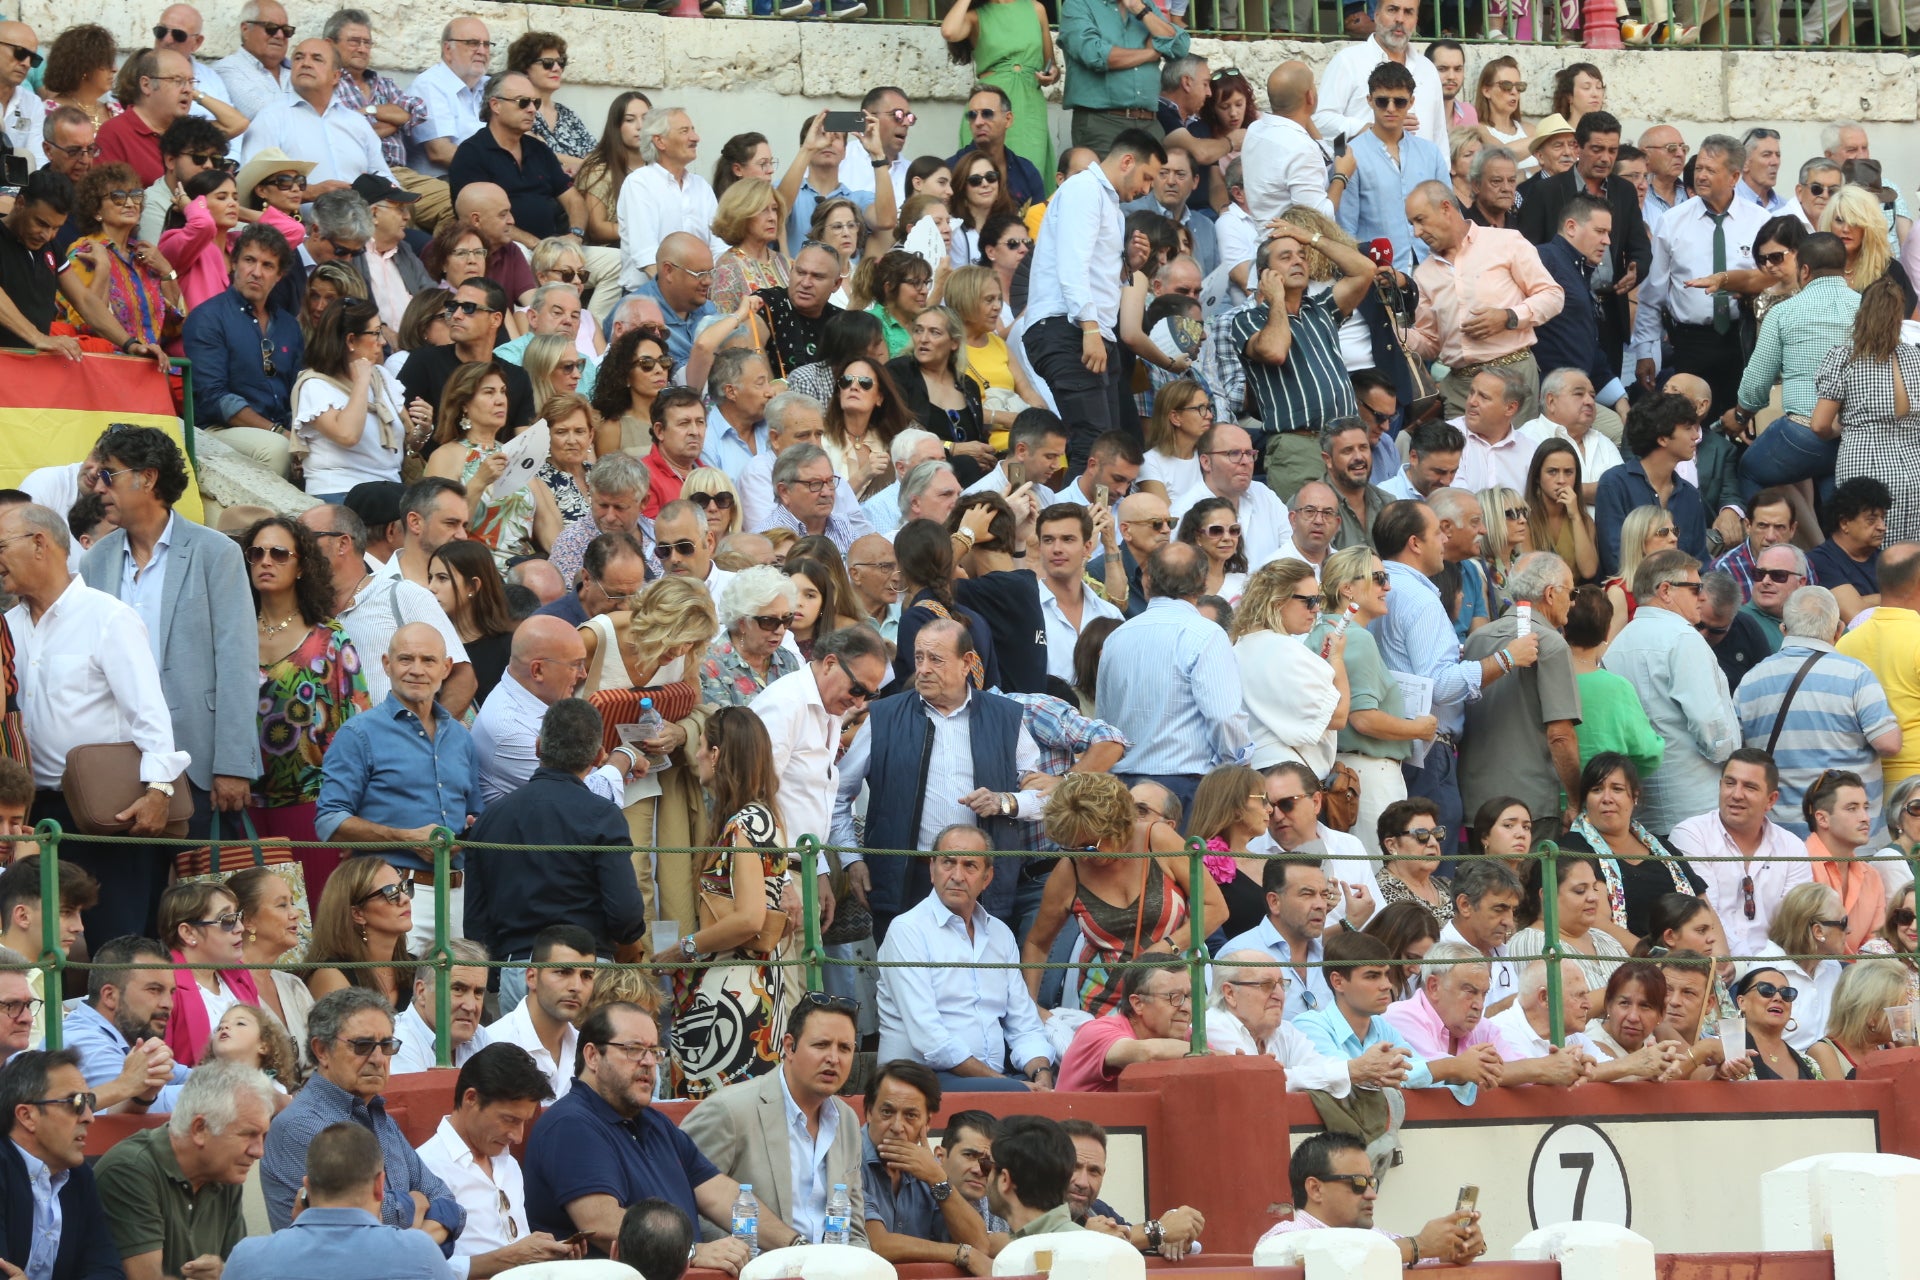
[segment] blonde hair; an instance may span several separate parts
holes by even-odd
[[[533,388],[535,404],[543,404],[559,392],[552,381],[555,368],[570,355],[577,354],[575,339],[564,334],[556,333],[532,336],[524,349],[522,358],[524,371]]]
[[[604,965],[597,968],[593,986],[580,1020],[583,1025],[596,1011],[609,1004],[626,1003],[635,1005],[651,1015],[658,1015],[665,1003],[656,976],[649,968],[631,965]]]
[[[1480,133],[1477,126],[1457,126],[1448,130],[1450,171],[1461,163],[1463,154],[1470,145],[1477,150],[1485,145],[1485,140]]]
[[[1848,282],[1855,292],[1860,292],[1886,274],[1893,258],[1885,233],[1885,221],[1878,198],[1865,187],[1849,182],[1832,195],[1820,218],[1820,231],[1831,232],[1841,220],[1862,230],[1862,241]]]
[[[1344,612],[1347,602],[1346,597],[1341,594],[1344,588],[1369,579],[1377,556],[1373,548],[1366,544],[1357,544],[1330,555],[1321,569],[1320,578],[1324,609],[1329,617]]]
[[[1332,219],[1304,205],[1294,205],[1280,215],[1281,219],[1320,237],[1340,243],[1350,248],[1357,247],[1358,242]],[[1310,247],[1306,249],[1309,277],[1313,281],[1332,281],[1344,274],[1323,251]]]
[[[1505,510],[1515,508],[1525,510],[1526,504],[1521,494],[1511,488],[1494,487],[1480,490],[1477,496],[1483,517],[1484,527],[1483,537],[1487,559],[1504,571],[1526,548],[1510,545],[1507,536]]]
[[[1773,916],[1767,931],[1768,940],[1781,947],[1785,955],[1794,956],[1812,953],[1811,929],[1817,921],[1828,917],[1830,905],[1839,903],[1839,894],[1829,886],[1817,881],[1798,885],[1788,891]]]
[[[1669,512],[1652,504],[1631,510],[1622,522],[1619,561],[1619,576],[1631,595],[1633,578],[1641,562],[1646,557],[1645,545],[1648,538],[1661,521],[1669,519]]]
[[[1873,1043],[1871,1032],[1875,1022],[1883,1018],[1885,1008],[1907,1005],[1908,970],[1898,960],[1890,959],[1858,959],[1846,967],[1833,996],[1828,1015],[1826,1037],[1837,1044],[1859,1046]]]
[[[783,225],[786,217],[785,206],[776,189],[767,180],[755,177],[738,179],[729,186],[719,201],[711,223],[712,233],[736,249],[745,241],[750,222],[770,206],[778,210]]]
[[[252,1065],[291,1091],[297,1088],[301,1079],[297,1051],[289,1033],[277,1019],[253,1005],[237,1004],[230,1007],[213,1026],[213,1033],[234,1013],[244,1013],[254,1018],[258,1029],[259,1046],[258,1060]],[[207,1048],[199,1065],[206,1065],[220,1060],[215,1051],[216,1037],[210,1033]]]
[[[1121,780],[1108,773],[1070,773],[1061,778],[1047,799],[1043,821],[1047,837],[1066,851],[1083,850],[1095,844],[1125,847],[1132,845],[1135,827],[1135,808],[1130,792]]]
[[[535,275],[557,269],[562,261],[569,257],[579,259],[584,269],[585,261],[580,245],[570,237],[556,236],[542,239],[531,253],[531,269]]]
[[[682,485],[682,498],[692,494],[731,494],[734,500],[730,518],[722,536],[733,534],[741,531],[743,517],[742,506],[739,493],[726,473],[714,468],[701,466],[689,473]]]
[[[1269,630],[1280,632],[1278,613],[1299,583],[1314,578],[1314,566],[1293,558],[1283,558],[1265,564],[1250,576],[1238,605],[1234,611],[1229,633],[1230,640],[1236,641],[1253,632]]]
[[[1000,284],[997,271],[989,266],[971,265],[956,269],[947,277],[944,295],[945,303],[964,321],[978,311],[990,285],[997,288]],[[989,317],[989,331],[997,322],[997,317]]]
[[[630,612],[627,645],[632,667],[654,674],[662,664],[662,658],[671,650],[688,646],[703,648],[720,630],[711,594],[703,582],[682,576],[665,576],[647,585],[634,599]]]

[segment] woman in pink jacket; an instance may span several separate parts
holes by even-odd
[[[305,238],[305,228],[297,219],[270,206],[258,210],[242,207],[234,175],[219,169],[208,169],[189,180],[184,186],[185,208],[169,214],[169,223],[184,216],[184,222],[161,232],[161,253],[179,274],[183,300],[189,310],[226,289],[230,281],[230,245],[244,223],[261,222],[278,230],[296,250]]]

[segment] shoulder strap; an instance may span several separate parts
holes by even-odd
[[[389,580],[389,586],[384,599],[393,624],[393,628],[396,632],[404,623],[398,607],[398,597],[402,576],[395,576]]]
[[[1815,650],[1796,672],[1785,693],[1776,714],[1766,747],[1767,754],[1771,757],[1783,728],[1785,717],[1792,701],[1811,669],[1823,655],[1823,651]]]

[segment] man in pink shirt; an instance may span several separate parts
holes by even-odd
[[[1470,1059],[1477,1057],[1493,1064],[1494,1084],[1505,1086],[1531,1083],[1572,1084],[1579,1078],[1578,1063],[1565,1055],[1505,1062],[1500,1035],[1483,1013],[1491,982],[1491,965],[1481,953],[1464,942],[1438,942],[1426,954],[1421,984],[1411,998],[1393,1003],[1382,1016],[1403,1035],[1416,1053],[1426,1059],[1436,1081],[1455,1082],[1475,1076]]]
[[[1403,1266],[1468,1263],[1486,1251],[1478,1223],[1479,1213],[1454,1211],[1428,1222],[1414,1236],[1399,1236],[1373,1225],[1379,1183],[1362,1140],[1349,1134],[1325,1132],[1313,1135],[1295,1149],[1290,1160],[1289,1173],[1294,1216],[1273,1226],[1261,1238],[1261,1242],[1293,1232],[1332,1228],[1374,1231],[1394,1242],[1399,1249]]]
[[[1187,966],[1169,953],[1152,953],[1137,958],[1142,967],[1130,969],[1122,980],[1120,1006],[1113,1012],[1093,1020],[1078,1031],[1062,1061],[1056,1089],[1063,1092],[1116,1092],[1120,1071],[1131,1063],[1179,1059],[1190,1052],[1192,992]]]

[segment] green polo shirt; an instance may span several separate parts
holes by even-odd
[[[1134,17],[1112,0],[1063,0],[1059,25],[1059,46],[1067,66],[1062,104],[1067,108],[1098,111],[1125,109],[1156,110],[1160,99],[1160,61],[1155,61],[1117,70],[1108,70],[1107,61],[1110,50],[1154,48],[1164,60],[1182,57],[1189,52],[1190,34],[1178,26],[1172,38],[1154,37],[1141,18]]]
[[[184,1264],[209,1253],[224,1259],[248,1233],[243,1214],[243,1186],[209,1182],[195,1194],[181,1170],[170,1141],[168,1129],[164,1125],[121,1140],[97,1161],[94,1175],[119,1254],[123,1259],[160,1251],[162,1274],[179,1275]]]
[[[1747,614],[1758,622],[1766,636],[1770,654],[1778,652],[1784,640],[1783,626],[1781,619],[1767,613],[1750,601],[1741,607],[1740,612]]]
[[[1048,1211],[1011,1233],[1012,1239],[1058,1232],[1086,1230],[1083,1226],[1073,1220],[1068,1206],[1064,1203]]]

